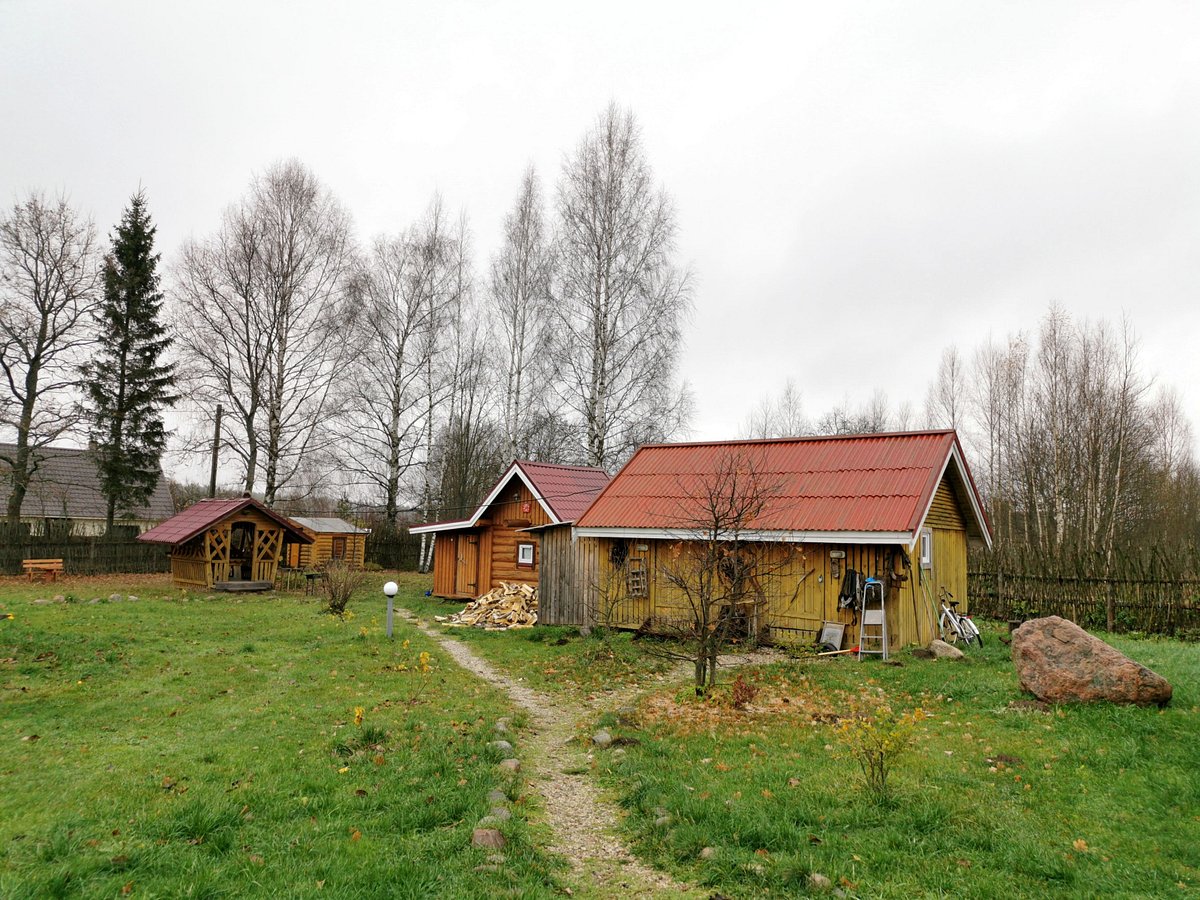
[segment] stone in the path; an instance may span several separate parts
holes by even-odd
[[[123,600],[123,596],[118,593],[113,593],[108,598],[110,602],[120,602]]]
[[[498,734],[506,734],[510,733],[511,727],[511,720],[506,717],[504,718],[500,718],[494,725],[494,731]]]
[[[715,857],[717,852],[715,848],[710,846],[706,846],[700,851],[699,856],[702,859],[711,859]]]
[[[499,806],[490,809],[488,817],[500,821],[509,821],[512,817],[512,813],[507,807]]]
[[[672,821],[672,817],[668,814],[659,816],[655,820],[655,827],[666,827],[670,825]]]
[[[521,765],[518,759],[511,758],[501,761],[497,766],[503,771],[512,774],[518,773],[521,769]]]
[[[832,887],[832,881],[825,875],[818,872],[811,872],[808,878],[808,884],[810,889],[814,891],[829,891]]]
[[[53,602],[52,600],[45,598],[39,598],[31,601],[32,605],[47,605]]]
[[[600,748],[606,748],[611,745],[613,740],[611,735],[608,731],[601,729],[596,732],[592,737],[592,741],[594,745]]]
[[[1088,702],[1105,701],[1125,704],[1166,706],[1172,698],[1173,687],[1158,674],[1135,662],[1072,622],[1056,616],[1028,620],[1013,632],[1011,651],[1022,689],[1047,702]]]
[[[506,803],[508,801],[508,797],[506,793],[498,789],[494,789],[488,793],[487,798],[488,802],[494,804]]]
[[[130,595],[125,599],[129,602],[138,602],[139,598],[134,595]]]
[[[66,603],[66,597],[62,594],[58,594],[53,597],[53,602],[58,603]]]
[[[489,815],[481,818],[477,823],[476,828],[479,829],[498,829],[502,823],[500,819]]]
[[[512,756],[513,746],[508,740],[497,740],[490,742],[489,746],[500,752],[506,758]]]
[[[935,639],[929,644],[928,648],[935,659],[943,659],[960,660],[966,658],[963,652],[950,644],[939,639]]]
[[[492,849],[503,849],[506,845],[506,840],[499,830],[492,828],[474,828],[471,843],[473,847]]]

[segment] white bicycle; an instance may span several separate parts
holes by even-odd
[[[942,610],[939,622],[939,627],[943,640],[952,643],[960,641],[968,645],[975,642],[981,649],[983,645],[981,632],[969,616],[957,612],[958,601],[954,600],[952,594],[943,587],[938,591]]]

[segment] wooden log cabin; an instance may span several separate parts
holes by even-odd
[[[732,529],[726,515],[721,543],[735,542],[763,575],[755,585],[758,635],[777,643],[813,643],[825,622],[845,624],[844,648],[859,643],[858,615],[838,602],[848,570],[883,581],[890,648],[926,643],[936,636],[936,616],[941,590],[951,593],[967,611],[967,542],[991,545],[990,525],[955,432],[937,431],[642,446],[575,523],[572,540],[552,543],[571,559],[552,568],[569,568],[573,588],[542,597],[542,621],[575,624],[599,619],[620,627],[667,630],[691,617],[691,606],[678,581],[695,550],[712,537],[714,498],[727,500],[739,478],[742,502],[756,484],[762,503]]]
[[[535,528],[572,522],[591,502],[608,481],[608,476],[602,469],[515,460],[469,518],[411,527],[410,533],[435,535],[433,595],[451,599],[472,599],[505,582],[539,585],[540,538]]]
[[[252,498],[244,497],[231,499],[204,499],[139,536],[137,540],[170,545],[170,558],[173,583],[183,586],[234,591],[258,591],[271,589],[275,582],[285,541],[306,544],[313,540],[299,525]]]
[[[341,518],[331,517],[309,517],[293,516],[292,521],[301,527],[311,538],[311,544],[286,542],[283,557],[283,565],[295,569],[317,568],[335,560],[344,562],[351,566],[362,567],[365,561],[366,539],[371,529],[359,528]]]

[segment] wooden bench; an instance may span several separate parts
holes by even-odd
[[[42,580],[56,581],[58,575],[63,573],[64,567],[63,559],[27,559],[22,562],[23,570],[27,573],[29,581],[32,581],[35,575],[41,576]]]

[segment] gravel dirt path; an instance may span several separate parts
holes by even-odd
[[[600,795],[585,773],[590,766],[586,751],[572,740],[580,723],[589,721],[620,698],[617,694],[592,703],[577,704],[544,695],[520,684],[493,668],[463,643],[421,623],[412,612],[398,610],[438,643],[460,666],[506,692],[528,715],[531,725],[517,748],[527,785],[541,795],[553,838],[547,849],[568,859],[573,871],[575,896],[672,897],[705,895],[638,861],[617,834],[620,815],[616,807]]]

